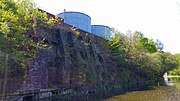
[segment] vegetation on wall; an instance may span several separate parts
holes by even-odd
[[[29,0],[16,0],[18,1],[12,0],[1,0],[0,3],[0,53],[0,66],[1,64],[0,71],[1,76],[4,72],[2,71],[9,71],[9,72],[13,73],[13,68],[16,69],[20,67],[20,68],[24,68],[29,64],[27,63],[35,57],[35,53],[37,49],[37,48],[39,48],[40,41],[42,44],[42,40],[35,40],[35,37],[37,37],[39,33],[37,30],[39,28],[49,27],[50,28],[55,20],[52,18],[48,18],[46,13],[44,13],[40,12],[33,2]],[[12,70],[10,71],[8,69],[8,68]],[[22,73],[17,73],[20,74]]]
[[[38,29],[47,28],[51,28],[56,20],[53,18],[48,17],[46,13],[40,12],[39,10],[31,0],[0,0],[0,85],[2,88],[2,94],[0,95],[4,96],[6,91],[9,80],[12,78],[18,79],[19,77],[23,77],[25,73],[25,68],[29,65],[30,61],[34,59],[35,58],[35,54],[38,49],[44,47],[44,43],[45,37],[37,38],[39,36],[40,32],[38,32]]]

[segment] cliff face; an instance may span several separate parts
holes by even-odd
[[[78,87],[86,85],[87,86],[92,86],[102,82],[106,82],[109,75],[108,72],[108,68],[111,68],[112,66],[109,60],[110,60],[109,55],[107,51],[103,45],[107,45],[107,41],[99,37],[85,33],[81,32],[78,35],[74,32],[62,29],[52,29],[50,30],[42,30],[39,32],[44,33],[48,33],[48,37],[46,41],[49,46],[48,48],[42,48],[37,51],[35,60],[32,61],[29,66],[25,71],[24,76],[18,79],[20,81],[13,82],[10,79],[8,83],[13,85],[7,85],[6,87],[7,91],[17,91],[21,90],[22,91],[31,90],[46,89],[51,88],[74,87]],[[11,86],[14,85],[13,88],[7,86]],[[3,83],[1,83],[1,86],[3,86]]]
[[[96,36],[83,33],[77,35],[73,32],[67,31],[60,29],[55,29],[51,31],[48,37],[48,44],[51,46],[47,49],[41,49],[38,51],[36,59],[34,60],[28,69],[27,74],[27,76],[24,85],[24,89],[26,90],[43,89],[49,88],[68,87],[79,87],[84,85],[89,86],[90,86],[94,85],[103,81],[103,82],[107,80],[108,72],[108,68],[111,68],[111,63],[108,63],[109,57],[109,53],[108,55],[107,50],[103,45],[107,44],[107,41]]]

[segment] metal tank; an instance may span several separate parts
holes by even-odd
[[[59,17],[64,19],[64,22],[75,27],[79,28],[80,29],[88,32],[91,33],[91,20],[90,16],[89,16],[86,14],[79,12],[67,11],[69,12],[65,12],[58,14]]]
[[[110,27],[102,25],[92,25],[91,28],[91,33],[106,39],[109,40],[111,36],[111,32]]]

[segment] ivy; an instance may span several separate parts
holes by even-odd
[[[0,59],[1,60],[0,65],[1,65],[0,70],[4,68],[13,68],[9,66],[8,60],[12,60],[17,64],[19,64],[19,68],[25,68],[31,60],[35,58],[35,54],[38,48],[47,47],[49,47],[47,45],[43,43],[45,39],[46,38],[42,38],[42,40],[33,40],[33,37],[38,37],[39,33],[37,29],[46,27],[47,28],[51,28],[56,20],[53,18],[49,18],[46,13],[42,12],[40,12],[34,3],[30,0],[1,0],[0,3],[0,30],[0,54],[1,52]],[[7,57],[6,59],[4,58]]]

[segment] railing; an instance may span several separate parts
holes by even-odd
[[[169,76],[170,75],[166,76],[170,78],[171,77],[179,77],[180,78],[179,74],[178,76],[171,76],[173,75]]]

